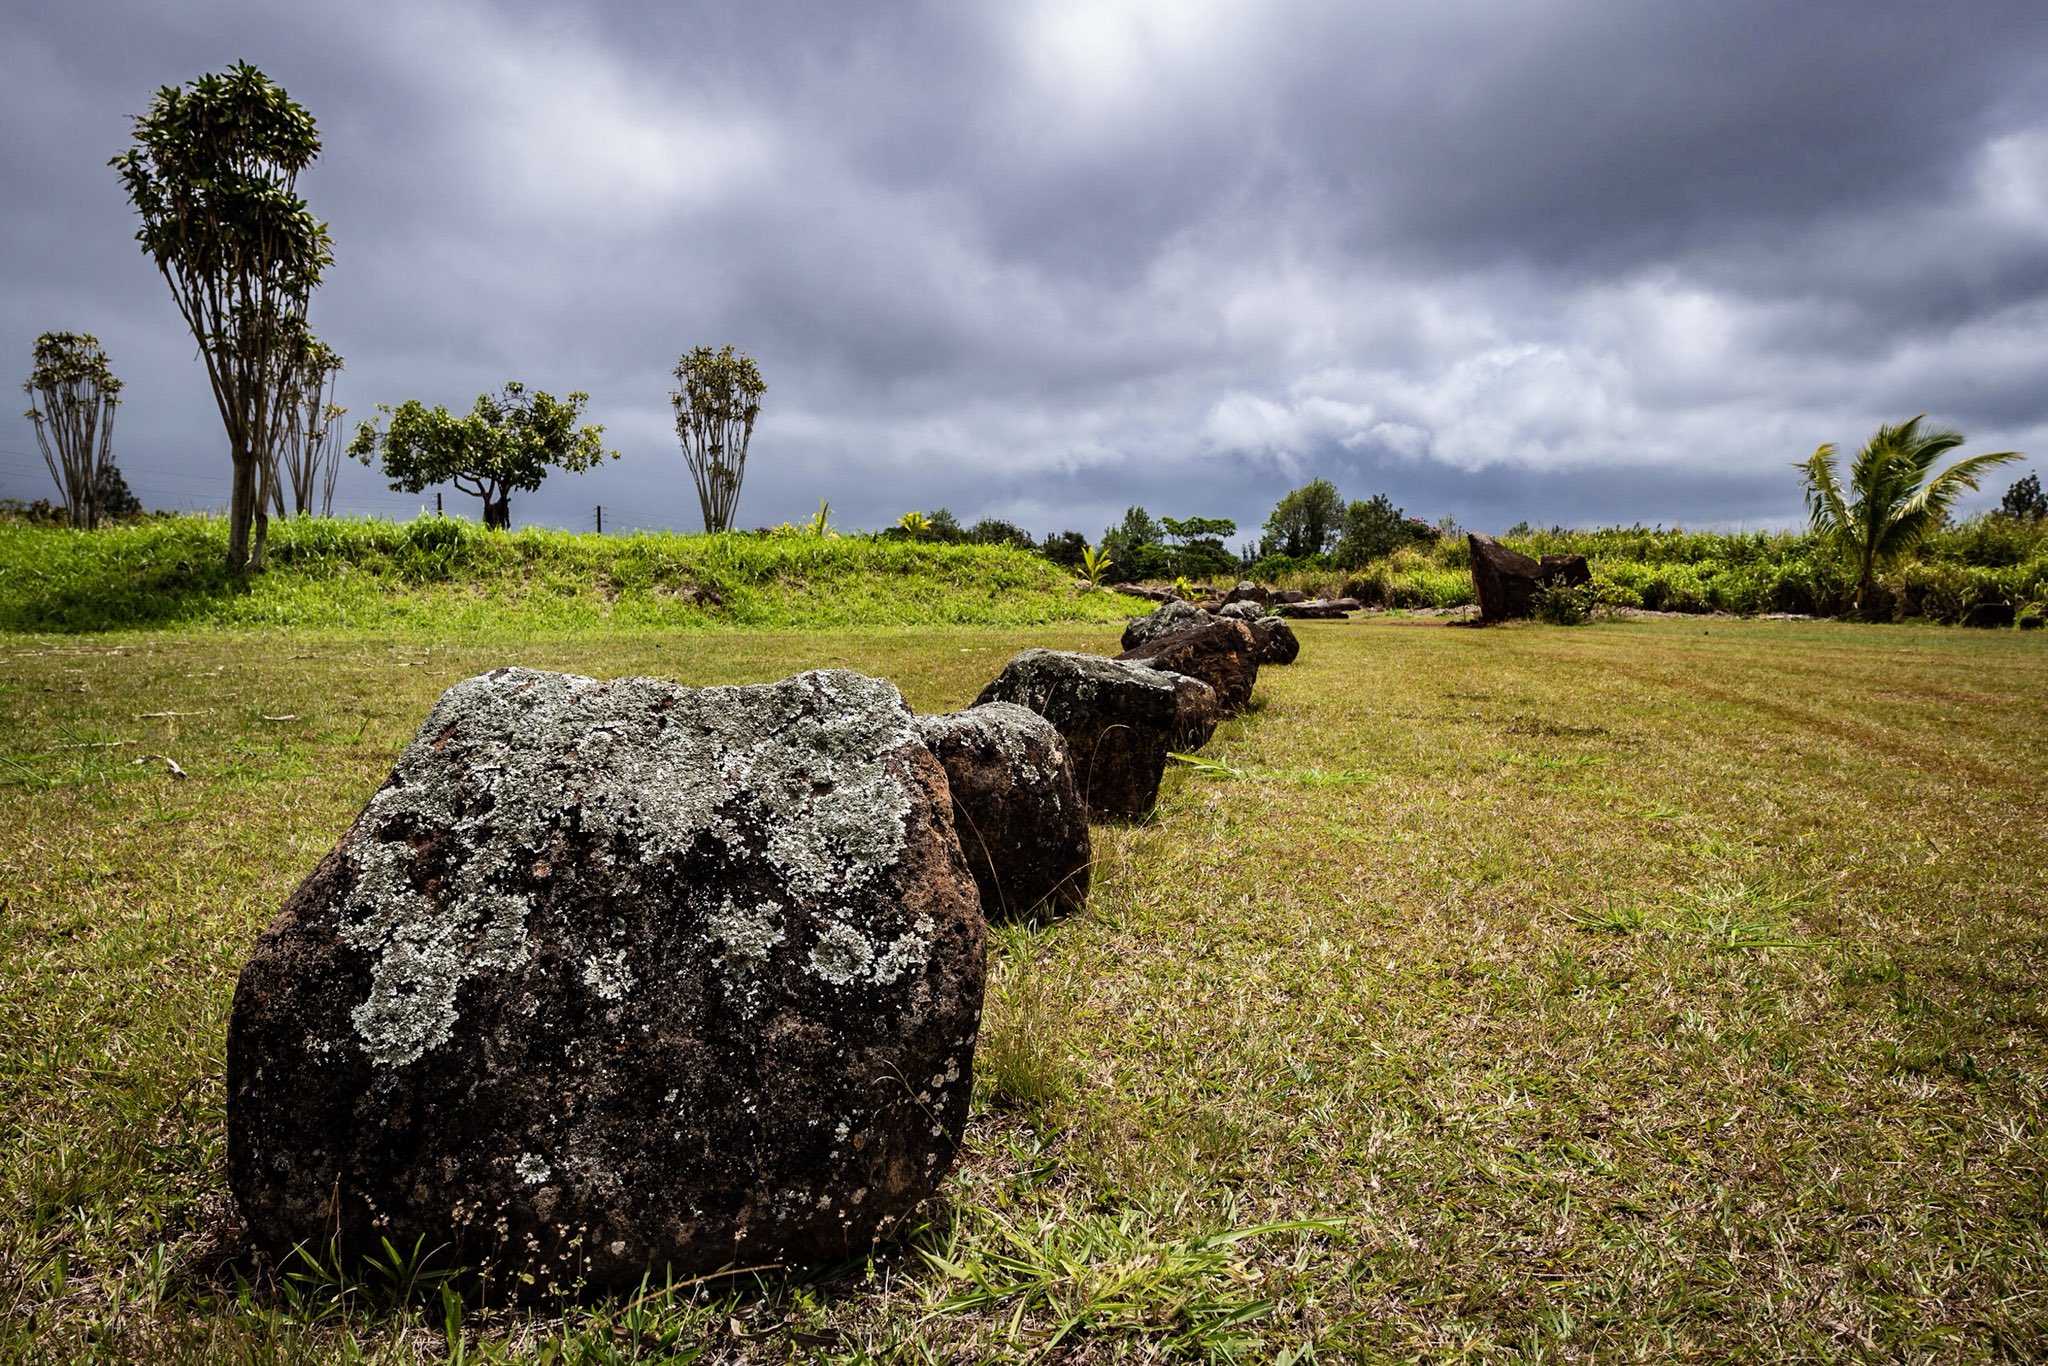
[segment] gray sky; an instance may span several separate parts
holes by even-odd
[[[641,525],[699,526],[668,407],[669,370],[687,347],[732,342],[756,358],[769,385],[739,508],[744,526],[803,519],[827,498],[842,525],[878,528],[912,507],[1097,534],[1134,501],[1156,514],[1229,516],[1250,532],[1290,486],[1323,475],[1354,499],[1385,491],[1412,514],[1495,530],[1516,521],[1765,526],[1800,518],[1795,460],[1922,410],[1988,448],[2048,452],[2048,6],[2037,0],[1715,0],[1435,0],[1415,4],[1077,0],[1071,3],[607,3],[581,11],[519,3],[0,2],[0,351],[25,379],[38,332],[93,331],[126,382],[116,459],[149,506],[219,507],[228,493],[226,445],[196,354],[108,165],[157,87],[253,61],[316,115],[325,150],[300,187],[332,231],[337,261],[312,303],[312,326],[348,358],[340,395],[354,419],[412,396],[460,410],[511,377],[558,394],[583,388],[622,461],[513,498],[514,523]],[[0,428],[0,496],[50,493],[29,423]],[[405,517],[422,504],[351,465],[336,502]],[[1978,507],[2048,458],[1994,472]]]

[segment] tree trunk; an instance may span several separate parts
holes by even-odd
[[[509,505],[509,491],[494,498],[485,497],[484,524],[487,529],[510,530]]]
[[[232,454],[233,474],[229,519],[228,567],[235,572],[251,567],[251,529],[256,514],[259,491],[259,465],[253,455],[237,448]]]

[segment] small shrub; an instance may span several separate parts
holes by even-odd
[[[1532,613],[1536,620],[1552,625],[1573,626],[1585,624],[1590,618],[1597,599],[1594,586],[1590,583],[1581,585],[1557,584],[1538,591],[1532,601]]]

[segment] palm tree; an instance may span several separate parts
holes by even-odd
[[[1936,460],[1965,441],[1963,434],[1946,428],[1920,428],[1924,413],[1895,426],[1882,426],[1857,456],[1849,472],[1848,499],[1835,473],[1836,444],[1823,443],[1808,460],[1798,464],[1806,480],[1806,499],[1815,533],[1839,544],[1857,564],[1856,610],[1861,611],[1869,604],[1877,572],[1908,553],[1942,524],[1954,502],[1964,491],[1977,489],[1980,472],[2020,458],[2019,452],[2003,452],[1967,457],[1934,474]]]

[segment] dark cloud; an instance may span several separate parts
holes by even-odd
[[[149,502],[217,506],[227,490],[223,443],[197,362],[106,163],[157,86],[251,59],[317,114],[326,148],[303,188],[335,233],[338,262],[314,304],[313,325],[349,358],[341,395],[356,417],[409,396],[459,407],[511,376],[557,392],[582,388],[626,459],[515,502],[515,518],[688,525],[694,516],[665,402],[670,365],[689,345],[732,341],[758,358],[770,387],[741,513],[749,523],[803,517],[826,498],[844,523],[876,527],[917,506],[1097,533],[1129,504],[1257,522],[1290,485],[1323,474],[1354,497],[1383,489],[1414,513],[1497,527],[1517,520],[1790,523],[1801,511],[1789,464],[1824,439],[1853,444],[1878,423],[1924,409],[1972,433],[1974,448],[2038,448],[2048,424],[2048,16],[2035,0],[1654,6],[1584,0],[1389,5],[1073,1],[1002,6],[384,4],[320,8],[222,0],[173,8],[91,2],[23,11],[1,53],[0,354],[21,358],[42,329],[95,330],[129,384],[117,442],[131,480]],[[34,497],[44,479],[26,423],[0,441],[0,493]],[[357,468],[342,483],[350,506],[405,516],[419,505]]]

